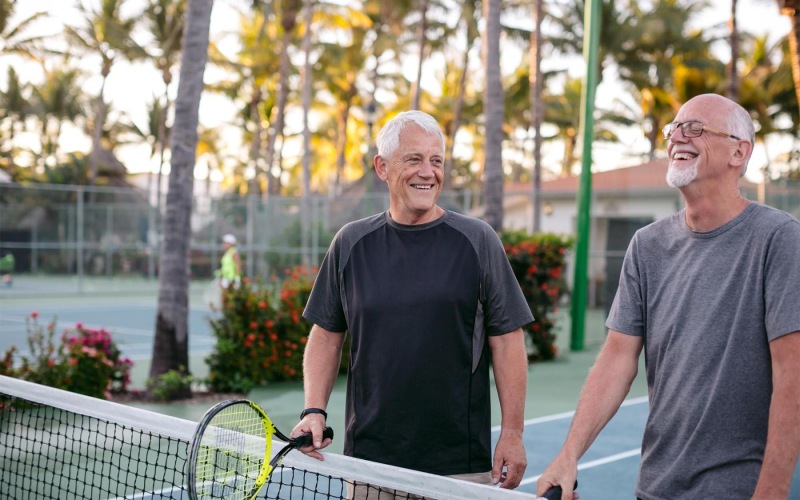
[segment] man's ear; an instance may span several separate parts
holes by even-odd
[[[753,144],[748,141],[744,140],[739,140],[736,149],[732,153],[730,161],[731,166],[741,168],[744,163],[749,159],[751,152],[753,148]]]
[[[378,176],[382,181],[386,181],[388,177],[387,165],[382,156],[376,155],[373,159],[373,164],[376,172]]]

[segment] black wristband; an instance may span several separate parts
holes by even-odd
[[[327,421],[327,414],[325,410],[318,408],[306,408],[301,412],[300,417],[301,421],[306,415],[311,414],[321,414]]]

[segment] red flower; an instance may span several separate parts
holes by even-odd
[[[30,313],[31,318],[36,319],[38,318],[39,314],[37,311],[34,311]]]

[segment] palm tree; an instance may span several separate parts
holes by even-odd
[[[155,196],[158,213],[161,213],[161,190],[165,150],[168,143],[166,121],[171,109],[169,88],[173,78],[172,71],[181,52],[181,39],[186,7],[186,0],[150,0],[144,12],[144,19],[147,27],[153,38],[153,46],[146,51],[150,59],[154,61],[157,68],[161,74],[164,87],[163,104],[159,106],[158,126],[157,130],[159,151],[159,162]]]
[[[504,106],[500,67],[500,35],[501,31],[500,14],[502,7],[502,0],[483,0],[483,7],[484,16],[486,23],[483,42],[486,83],[484,98],[485,134],[484,186],[485,208],[484,220],[496,231],[501,231],[504,215],[503,208],[503,168],[502,153]]]
[[[45,78],[42,84],[33,87],[31,102],[35,115],[39,117],[41,127],[39,167],[44,170],[57,163],[59,140],[64,122],[70,122],[75,123],[77,119],[85,114],[86,97],[82,89],[82,72],[66,62],[54,68],[44,67]]]
[[[480,14],[480,6],[478,0],[464,0],[461,11],[461,17],[460,22],[463,26],[463,30],[466,38],[466,47],[463,53],[457,90],[452,113],[452,120],[447,128],[447,140],[446,163],[444,182],[445,190],[452,185],[455,164],[453,156],[455,147],[455,139],[461,124],[467,90],[467,86],[471,49],[480,36],[478,24],[478,18]]]
[[[449,8],[440,1],[436,0],[416,0],[417,8],[416,10],[419,14],[419,21],[415,25],[409,25],[409,29],[414,29],[415,33],[417,53],[416,79],[413,86],[411,109],[420,109],[422,91],[421,87],[423,64],[431,49],[440,48],[446,39],[449,29],[446,23],[437,20],[432,14],[437,10],[449,13]]]
[[[65,30],[68,40],[85,51],[100,56],[102,84],[96,98],[95,125],[92,135],[92,153],[89,158],[90,170],[90,184],[94,185],[97,174],[98,160],[103,123],[105,101],[104,92],[108,76],[117,57],[122,57],[132,60],[145,57],[147,53],[131,38],[138,17],[121,18],[121,8],[126,0],[100,0],[101,4],[98,10],[87,8],[82,2],[78,4],[83,18],[80,27],[65,26]]]
[[[543,0],[534,0],[533,10],[534,30],[531,34],[530,39],[529,77],[530,83],[529,95],[530,99],[531,127],[534,135],[532,184],[533,188],[533,233],[540,232],[541,220],[541,148],[542,144],[541,127],[544,116],[544,108],[542,100],[543,94],[543,80],[541,72],[542,47],[543,39],[541,31],[544,12]]]
[[[737,66],[739,61],[739,35],[737,25],[737,18],[736,14],[737,4],[737,0],[731,0],[731,10],[729,22],[729,27],[730,31],[729,35],[731,56],[728,66],[728,77],[727,98],[738,102],[739,89],[738,72]]]
[[[292,68],[289,52],[293,32],[297,24],[297,17],[302,5],[302,0],[282,0],[280,16],[281,36],[279,55],[280,59],[277,89],[275,89],[276,97],[276,106],[272,109],[274,117],[270,118],[270,127],[267,140],[267,147],[265,157],[265,163],[268,175],[268,194],[276,194],[280,193],[280,173],[273,176],[272,169],[276,152],[276,140],[280,136],[283,140],[285,114],[289,92],[289,79]],[[281,155],[277,154],[279,166]]]
[[[273,85],[279,66],[278,58],[271,48],[270,38],[265,35],[267,30],[274,31],[275,27],[269,23],[267,6],[257,5],[252,12],[244,12],[239,15],[240,26],[235,33],[240,48],[235,57],[228,57],[212,42],[210,46],[210,59],[215,65],[227,70],[229,78],[213,85],[208,89],[222,94],[242,105],[237,116],[244,131],[244,139],[250,143],[248,162],[252,175],[247,192],[257,195],[263,193],[266,188],[262,187],[260,178],[263,170],[262,153],[264,126],[274,104],[275,96],[267,90]],[[237,185],[246,186],[237,181]]]
[[[800,0],[777,0],[782,14],[789,16],[791,19],[791,31],[788,37],[791,56],[791,64],[795,90],[798,106],[800,106]]]
[[[627,84],[639,98],[643,114],[644,131],[650,144],[649,156],[653,156],[660,138],[661,126],[673,117],[682,102],[699,93],[723,90],[721,77],[726,71],[711,53],[709,40],[704,32],[690,31],[689,22],[703,6],[699,4],[685,4],[677,0],[657,0],[652,9],[645,13],[634,5],[634,28],[629,45],[622,46],[616,56],[621,80]]]
[[[189,0],[186,13],[186,22],[183,32],[183,51],[175,110],[175,118],[171,144],[171,167],[166,215],[164,223],[164,245],[160,260],[158,306],[150,377],[154,379],[170,371],[188,373],[188,291],[189,287],[188,258],[190,249],[192,197],[194,184],[193,176],[198,138],[198,118],[200,101],[204,85],[203,78],[208,57],[210,20],[213,0]],[[188,394],[176,394],[180,398]]]
[[[11,20],[14,16],[17,0],[0,0],[0,54],[15,54],[33,60],[38,60],[41,52],[43,51],[42,43],[46,37],[38,35],[34,36],[26,34],[26,30],[37,20],[47,16],[46,12],[37,12],[13,25],[11,24]]]
[[[29,85],[20,81],[19,76],[13,66],[9,66],[6,77],[7,87],[6,91],[0,91],[0,110],[3,116],[3,122],[9,122],[8,127],[8,134],[7,141],[13,147],[14,139],[19,128],[23,128],[28,117],[32,115],[32,110],[31,105],[26,96]]]
[[[304,0],[304,23],[303,46],[304,60],[302,90],[301,96],[302,102],[303,132],[303,140],[301,204],[300,210],[301,214],[301,231],[302,265],[311,266],[311,257],[305,249],[309,248],[310,216],[309,198],[310,194],[311,134],[309,123],[309,114],[311,106],[313,88],[312,77],[312,65],[311,61],[312,53],[312,26],[314,7],[312,0]]]

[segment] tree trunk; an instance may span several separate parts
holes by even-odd
[[[418,53],[417,75],[414,87],[413,97],[411,109],[420,110],[421,89],[422,68],[425,56],[427,24],[427,20],[428,0],[421,0],[420,5],[420,10],[421,18],[417,33]]]
[[[183,34],[183,52],[177,98],[175,104],[175,119],[171,141],[171,168],[167,198],[167,209],[164,224],[164,247],[160,259],[158,303],[150,378],[156,378],[172,370],[185,374],[189,372],[188,359],[188,313],[189,261],[193,184],[193,175],[198,137],[198,118],[200,101],[204,85],[203,78],[208,56],[209,30],[213,0],[189,0]],[[189,395],[188,388],[176,397]]]
[[[260,109],[262,98],[261,90],[254,80],[253,84],[255,88],[249,104],[250,118],[254,125],[253,137],[251,141],[250,155],[250,159],[253,169],[253,177],[251,181],[250,194],[259,195],[262,193],[260,180],[259,161],[262,143],[262,133],[263,129],[261,124]]]
[[[108,73],[104,71],[100,90],[96,100],[95,120],[92,138],[92,151],[89,157],[90,176],[89,181],[90,185],[94,186],[96,182],[98,168],[97,159],[100,149],[100,144],[104,122],[105,111],[104,92]],[[91,198],[93,199],[94,195],[94,191],[92,191]]]
[[[800,107],[800,13],[793,9],[783,10],[783,12],[791,16],[791,31],[788,37],[791,56],[791,64],[794,83],[795,92],[798,104]]]
[[[268,175],[268,193],[272,195],[280,193],[280,173],[273,175],[272,169],[276,154],[276,141],[279,136],[283,137],[284,120],[285,109],[288,96],[289,75],[291,62],[289,57],[288,48],[291,42],[290,31],[285,31],[282,38],[279,71],[280,72],[277,93],[276,106],[273,108],[275,117],[270,123],[274,124],[269,135],[265,163]]]
[[[496,231],[500,231],[503,224],[503,175],[502,154],[504,106],[500,67],[499,41],[501,29],[500,20],[500,13],[502,9],[502,0],[484,0],[484,16],[486,23],[484,34],[484,56],[486,72],[486,87],[484,97],[485,129],[485,148],[486,152],[483,184],[485,209],[484,220]]]
[[[731,10],[729,23],[730,33],[730,40],[731,58],[728,67],[728,82],[727,97],[733,101],[738,102],[739,87],[738,76],[738,70],[737,65],[739,58],[739,38],[737,26],[736,7],[737,9],[737,0],[731,0]]]
[[[304,0],[305,18],[305,31],[303,39],[303,50],[305,58],[304,62],[302,87],[303,139],[301,210],[302,232],[301,238],[302,248],[302,264],[309,267],[312,263],[312,256],[309,250],[310,225],[310,188],[311,174],[310,170],[311,160],[311,136],[309,124],[309,114],[312,98],[311,31],[315,3],[311,0]]]

